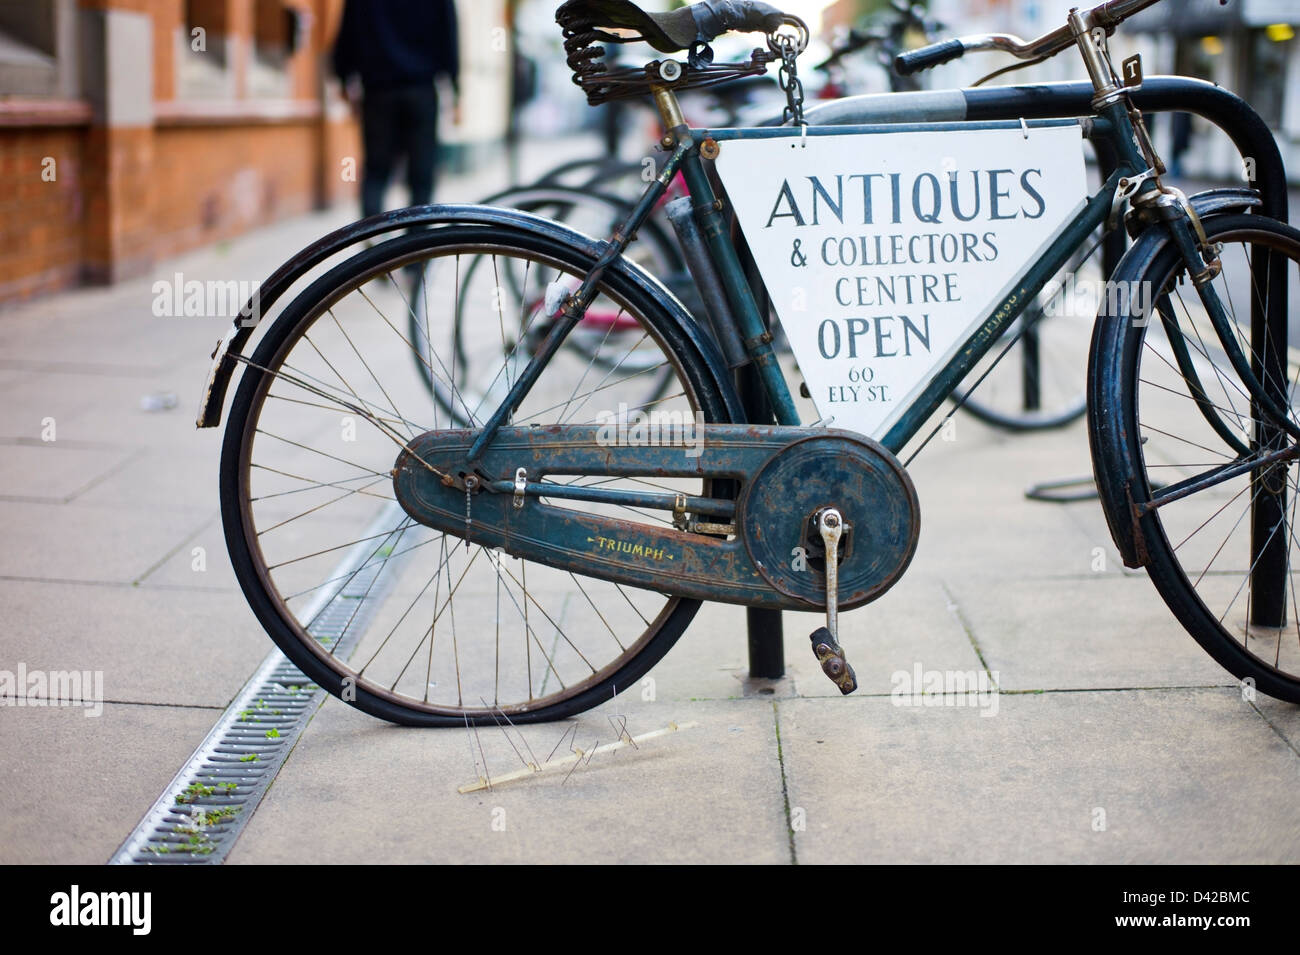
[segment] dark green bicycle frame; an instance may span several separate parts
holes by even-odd
[[[581,316],[608,264],[621,255],[679,171],[683,174],[710,255],[719,273],[746,350],[757,371],[778,424],[796,426],[801,423],[736,246],[731,241],[721,203],[711,186],[699,149],[707,138],[719,144],[745,139],[832,136],[893,132],[959,132],[966,130],[1022,128],[1015,122],[959,122],[821,127],[781,127],[699,130],[680,125],[664,138],[674,149],[655,179],[607,244],[606,252],[561,309],[548,335],[500,406],[488,420],[467,457],[472,463],[489,444],[500,426],[507,421]],[[1023,314],[1052,277],[1066,267],[1072,255],[1111,218],[1122,183],[1147,171],[1147,163],[1136,143],[1134,125],[1124,104],[1115,102],[1103,108],[1094,120],[1093,137],[1108,143],[1117,159],[1115,170],[1053,242],[1021,274],[1009,292],[911,404],[881,442],[893,453],[899,453],[1008,329]],[[1198,291],[1232,364],[1244,382],[1260,395],[1264,391],[1231,332],[1231,321],[1214,289],[1208,285]],[[1203,266],[1191,222],[1186,216],[1176,216],[1166,223],[1184,258],[1198,273]],[[1282,428],[1300,440],[1300,431],[1279,409],[1265,408]],[[1071,120],[1048,120],[1025,124],[1029,128],[1067,124]],[[1159,187],[1147,178],[1134,194],[1139,197]],[[605,496],[614,502],[622,492],[611,490]]]
[[[1047,282],[1067,264],[1070,258],[1108,218],[1121,180],[1138,172],[1137,165],[1125,158],[1096,195],[1092,196],[1068,226],[1016,282],[1014,289],[906,410],[881,442],[897,455],[1006,330],[1023,313]],[[711,227],[710,218],[722,219],[697,149],[685,155],[681,168],[697,209],[703,209],[705,239],[729,293],[744,287],[743,270],[734,245],[720,229]],[[744,129],[691,132],[697,144],[709,136],[721,145],[728,141],[762,138],[788,138],[927,131],[954,132],[987,129],[1017,129],[1019,123],[892,124],[881,126],[856,126]],[[759,363],[759,371],[780,424],[799,424],[792,399],[778,368],[773,375],[769,364]],[[731,304],[747,346],[764,334],[763,320],[752,304],[752,296],[732,296]],[[1029,124],[1030,128],[1065,125],[1071,121],[1047,121]]]

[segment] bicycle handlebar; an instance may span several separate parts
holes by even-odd
[[[779,28],[785,21],[786,15],[780,10],[760,0],[706,0],[690,7],[701,36],[711,40],[727,32],[770,33]]]
[[[902,75],[911,75],[961,57],[967,52],[982,50],[996,50],[1008,53],[1022,60],[1044,59],[1055,55],[1075,44],[1073,29],[1068,24],[1032,41],[1027,41],[1010,34],[984,34],[945,41],[902,54],[895,59],[895,70]],[[1109,34],[1123,21],[1161,0],[1108,0],[1084,14],[1083,20],[1089,29],[1102,28]],[[1226,4],[1228,0],[1220,0],[1220,4]]]
[[[895,60],[895,68],[898,73],[905,76],[924,71],[959,58],[965,54],[967,48],[965,39],[950,39],[901,54]]]

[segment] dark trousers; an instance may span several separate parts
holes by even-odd
[[[362,188],[362,208],[364,217],[386,211],[384,196],[398,161],[404,158],[411,205],[429,204],[433,194],[438,143],[438,98],[435,86],[431,84],[387,90],[365,91],[362,106],[363,143],[365,152]]]

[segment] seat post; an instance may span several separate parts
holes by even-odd
[[[785,677],[782,611],[759,608],[747,608],[747,623],[750,679],[755,680],[776,680]],[[752,422],[770,422],[773,417],[761,380],[751,366],[738,371],[738,383],[745,406],[746,420]],[[673,131],[686,125],[677,97],[670,88],[654,84],[652,90],[665,132],[663,144],[667,149],[676,144]]]
[[[665,144],[670,146],[676,144],[671,142],[673,130],[687,125],[677,97],[671,88],[656,84],[652,88],[655,104],[660,116],[665,134]]]

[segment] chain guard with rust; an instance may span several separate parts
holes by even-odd
[[[838,570],[840,607],[874,601],[899,579],[915,554],[921,515],[914,484],[900,462],[878,443],[849,432],[820,432],[789,444],[760,468],[743,490],[738,528],[755,567],[775,590],[794,599],[825,607],[824,550],[815,532],[815,514],[829,506],[839,510],[845,522]]]
[[[895,457],[877,443],[850,432],[753,425],[703,425],[703,447],[692,457],[683,446],[614,447],[600,441],[596,424],[538,427],[503,427],[474,466],[483,489],[473,494],[467,531],[465,486],[445,483],[425,465],[463,479],[465,455],[479,432],[471,430],[439,430],[418,436],[399,455],[393,474],[396,497],[408,514],[424,525],[527,560],[574,573],[682,597],[776,609],[809,610],[825,605],[825,578],[801,542],[802,526],[814,510],[832,504],[843,513],[852,543],[840,561],[840,607],[849,610],[879,597],[901,576],[915,550],[920,512],[912,481]],[[487,489],[492,483],[510,480],[522,466],[531,485],[549,474],[662,478],[712,478],[715,487],[738,479],[742,492],[735,506],[736,535],[731,540],[592,512],[581,501],[560,506],[530,495],[516,508],[514,494]]]

